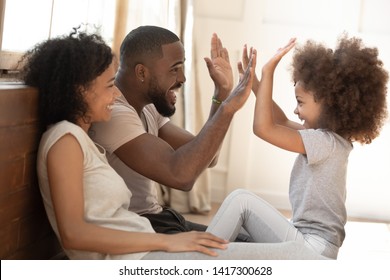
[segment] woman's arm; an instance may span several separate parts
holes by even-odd
[[[224,249],[227,242],[208,233],[199,232],[195,232],[173,235],[169,235],[150,233],[129,232],[107,228],[86,222],[84,218],[83,172],[83,154],[79,143],[74,136],[68,134],[59,139],[50,149],[47,160],[49,181],[54,210],[62,244],[67,249],[72,249],[92,251],[109,254],[123,254],[136,252],[162,250],[171,252],[188,251],[196,251],[211,255],[217,254],[209,248],[219,248]]]

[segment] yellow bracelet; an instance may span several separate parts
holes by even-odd
[[[212,98],[212,102],[219,105],[223,102],[219,100],[218,100],[214,95]]]

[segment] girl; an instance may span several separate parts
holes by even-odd
[[[303,123],[300,124],[289,120],[272,98],[273,75],[276,67],[283,56],[295,46],[295,39],[291,39],[287,45],[279,50],[263,67],[260,82],[255,76],[252,88],[256,96],[253,130],[255,135],[278,147],[298,154],[291,175],[289,193],[292,210],[292,221],[290,222],[261,200],[250,198],[256,206],[259,221],[262,225],[262,241],[267,242],[294,240],[302,243],[316,252],[328,258],[335,259],[345,237],[344,227],[347,220],[345,204],[346,194],[346,177],[348,157],[353,148],[352,143],[368,144],[378,136],[387,116],[386,100],[388,75],[378,57],[378,49],[365,47],[360,39],[343,36],[339,38],[338,44],[335,50],[328,49],[324,45],[309,41],[301,47],[297,48],[293,57],[292,68],[292,78],[294,82],[297,105],[294,112]],[[239,68],[248,63],[247,50],[244,46],[243,61]]]

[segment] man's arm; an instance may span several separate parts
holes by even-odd
[[[219,107],[219,101],[225,100],[232,90],[233,84],[233,75],[228,52],[226,48],[224,48],[220,38],[214,33],[211,39],[210,58],[205,58],[209,73],[215,85],[214,96],[217,101],[212,102],[210,97],[211,106],[209,116],[209,120],[215,114]],[[175,150],[193,139],[194,135],[170,122],[169,122],[159,129],[159,137],[168,143]],[[214,167],[217,163],[220,149],[222,145],[222,141],[220,147],[208,167]]]
[[[224,101],[230,93],[233,87],[233,75],[228,51],[223,45],[219,37],[214,33],[211,40],[210,58],[205,58],[206,65],[208,69],[210,76],[214,83],[215,87],[214,94],[212,98],[210,111],[209,118],[210,118],[215,114],[219,107],[220,103]],[[221,141],[220,146],[213,159],[209,166],[209,167],[213,167],[217,164],[220,151],[222,145]]]
[[[185,144],[174,149],[174,146],[179,146],[181,141],[184,142],[190,139],[190,135],[180,133],[180,128],[175,128],[175,133],[181,135],[180,141],[173,142],[172,146],[161,138],[145,133],[126,143],[117,149],[115,153],[124,163],[137,172],[161,184],[174,188],[186,191],[190,191],[194,183],[197,178],[201,173],[211,162],[219,149],[228,129],[234,114],[243,106],[250,94],[252,83],[252,78],[254,71],[254,67],[249,67],[242,77],[238,85],[220,106],[213,116],[209,118],[197,136]],[[160,131],[161,137],[166,131]],[[256,58],[254,54],[254,62]]]

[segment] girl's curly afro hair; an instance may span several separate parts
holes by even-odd
[[[293,58],[292,67],[292,78],[294,82],[301,81],[305,89],[313,93],[316,102],[322,103],[322,114],[320,120],[320,127],[331,130],[349,140],[367,144],[377,137],[387,117],[387,103],[386,99],[387,91],[388,74],[378,56],[378,48],[369,48],[364,46],[361,39],[355,38],[350,38],[344,33],[339,39],[335,50],[327,48],[323,45],[309,40],[302,46],[296,48]]]
[[[21,78],[26,85],[32,86],[37,88],[39,92],[39,109],[40,117],[43,127],[65,120],[75,123],[80,117],[84,117],[88,109],[87,105],[84,100],[82,92],[89,87],[94,80],[99,76],[109,67],[113,60],[113,55],[111,49],[103,40],[99,35],[80,32],[76,29],[68,35],[46,40],[38,44],[24,55],[22,59],[22,65]]]

